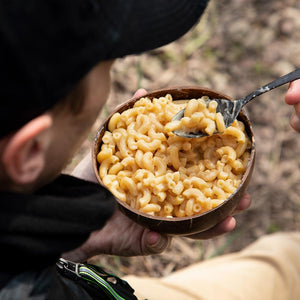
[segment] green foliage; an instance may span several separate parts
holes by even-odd
[[[268,235],[269,234],[281,231],[281,229],[280,225],[275,223],[271,223],[268,228],[267,231]]]
[[[219,256],[225,253],[226,249],[230,248],[230,245],[241,236],[242,232],[243,231],[237,231],[239,232],[235,232],[229,235],[228,238],[225,239],[223,244],[219,247],[216,248],[214,252],[210,255],[209,259]]]

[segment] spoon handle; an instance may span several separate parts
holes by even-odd
[[[240,100],[243,106],[249,102],[249,101],[258,96],[271,90],[287,83],[295,80],[300,78],[300,68],[297,69],[271,82],[258,89],[257,90],[242,98]]]

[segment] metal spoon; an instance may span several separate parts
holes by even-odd
[[[256,97],[273,89],[290,82],[300,78],[300,70],[299,68],[269,83],[258,89],[246,96],[240,99],[231,101],[226,99],[210,99],[206,101],[208,105],[208,103],[213,100],[217,102],[218,104],[216,112],[221,112],[223,116],[226,128],[230,126],[234,122],[243,106]],[[193,133],[194,132],[187,132],[179,130],[174,130],[174,133],[179,136],[189,138],[197,138],[207,136],[206,132],[201,132],[201,131]],[[184,109],[181,109],[172,119],[172,121],[179,120],[184,116]]]

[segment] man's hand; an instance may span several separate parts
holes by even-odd
[[[106,254],[124,256],[131,256],[155,254],[163,252],[169,245],[171,241],[171,237],[154,232],[137,224],[118,210],[117,210],[102,229],[92,232],[88,240],[78,248],[63,255],[66,258],[75,261],[84,261],[93,256],[99,254]],[[188,236],[189,238],[196,239],[207,239],[218,236],[231,231],[234,229],[236,223],[234,217],[229,216],[221,222],[209,230]],[[237,213],[249,207],[251,200],[249,195],[245,194],[234,213]]]
[[[112,218],[108,220],[105,226],[100,230],[92,232],[90,236],[86,242],[78,248],[62,255],[64,258],[75,261],[84,261],[93,256],[99,254],[104,254],[124,256],[131,256],[155,254],[161,253],[163,251],[167,248],[170,242],[170,237],[152,231],[139,225],[131,220],[118,210],[117,209]]]
[[[299,78],[298,80],[291,82],[288,90],[285,97],[285,102],[290,105],[293,105],[295,110],[291,117],[290,122],[292,128],[296,131],[300,133],[300,79]]]

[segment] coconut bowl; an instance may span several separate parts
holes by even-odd
[[[246,132],[251,142],[250,155],[246,170],[243,176],[240,184],[233,194],[220,205],[206,212],[187,217],[176,217],[170,218],[154,216],[141,212],[131,207],[127,204],[119,199],[115,198],[118,204],[119,208],[124,214],[135,222],[154,231],[171,235],[190,235],[210,229],[228,216],[232,214],[246,191],[252,176],[255,160],[255,142],[252,129],[249,118],[243,109],[237,118],[244,123]],[[163,97],[167,94],[171,94],[174,100],[187,100],[204,96],[211,98],[223,98],[231,100],[231,97],[217,91],[201,87],[187,86],[189,87],[178,87],[161,89],[149,93],[143,96],[151,99],[156,98]],[[108,123],[113,114],[117,112],[121,113],[130,108],[142,97],[138,97],[129,100],[118,106],[114,110],[103,122],[98,130],[94,140],[92,155],[94,171],[99,183],[104,186],[99,176],[99,164],[97,161],[97,154],[99,153],[102,143],[102,138],[108,127]]]

